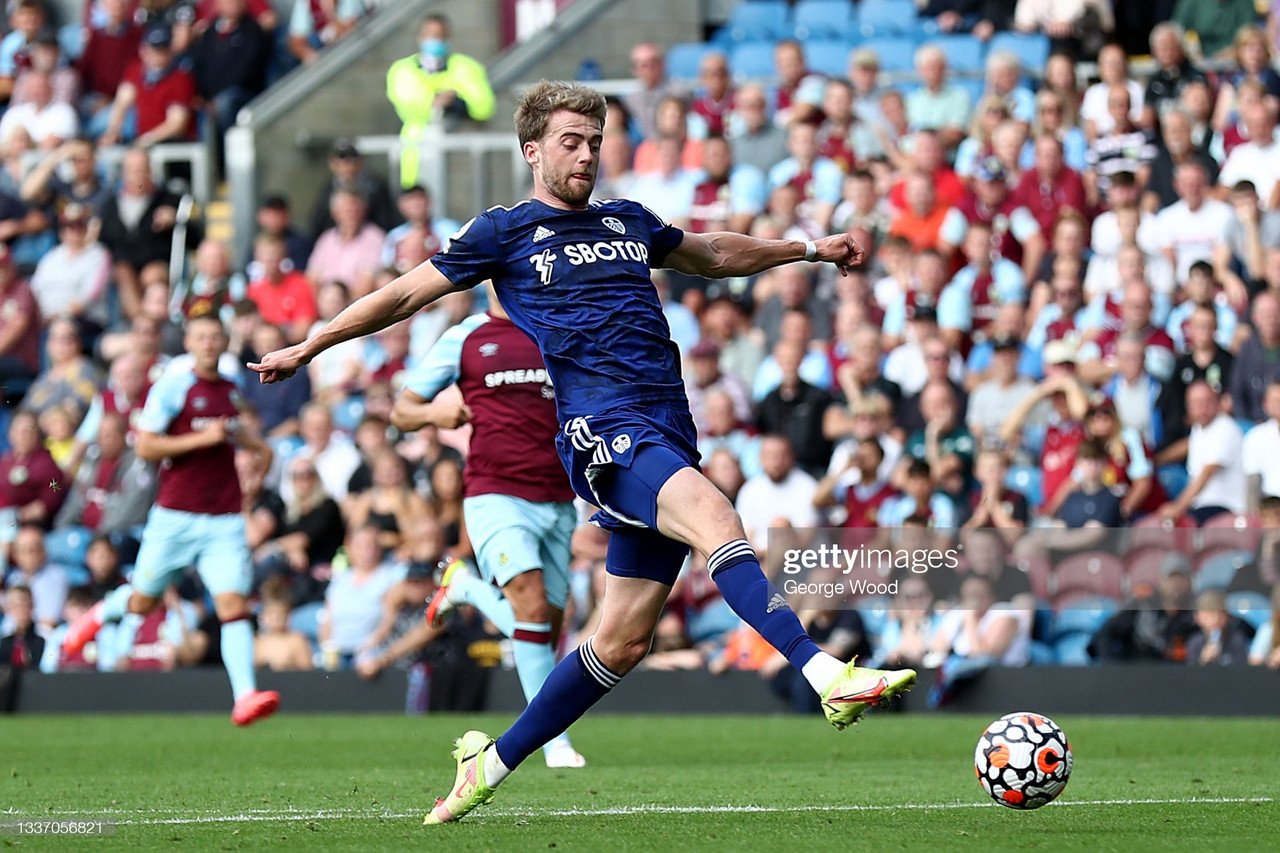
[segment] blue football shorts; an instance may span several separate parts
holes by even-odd
[[[226,593],[249,594],[252,583],[252,569],[243,516],[238,513],[220,515],[185,512],[155,505],[150,512],[143,532],[131,582],[137,592],[158,599],[169,584],[177,581],[186,568],[194,566],[207,590],[214,596]]]
[[[563,611],[568,593],[571,541],[577,518],[572,502],[533,502],[513,496],[494,493],[464,498],[464,511],[467,531],[484,579],[503,588],[517,575],[541,568],[548,603]]]

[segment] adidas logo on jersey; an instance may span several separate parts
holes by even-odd
[[[532,243],[537,243],[550,237],[555,236],[555,232],[543,226],[538,226],[532,238]]]

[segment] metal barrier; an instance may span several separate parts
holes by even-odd
[[[205,204],[214,197],[212,158],[208,145],[203,142],[157,144],[147,149],[153,173],[162,176],[169,164],[184,164],[190,169],[192,192],[197,202]],[[105,167],[111,180],[118,178],[121,163],[131,146],[102,146],[97,149],[97,158],[100,165]],[[48,156],[47,152],[29,151],[24,153],[22,163],[24,174],[29,174]]]

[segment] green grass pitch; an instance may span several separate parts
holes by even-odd
[[[0,728],[0,811],[30,817],[76,814],[119,821],[113,837],[88,839],[3,837],[0,844],[13,849],[293,849],[643,851],[1010,849],[1057,850],[1276,849],[1280,835],[1279,797],[1280,727],[1275,720],[1062,717],[1076,757],[1073,778],[1058,803],[1032,813],[1015,812],[989,803],[973,775],[972,752],[987,717],[874,715],[852,731],[837,734],[816,717],[590,717],[573,729],[575,743],[591,763],[585,770],[548,770],[536,755],[500,789],[496,800],[457,826],[421,828],[421,814],[452,781],[451,739],[470,726],[497,732],[510,718],[437,716],[427,718],[285,715],[252,729],[236,731],[223,716],[10,717]]]

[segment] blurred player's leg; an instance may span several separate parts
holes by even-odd
[[[663,533],[687,544],[708,555],[708,570],[727,603],[747,623],[799,670],[823,702],[824,712],[831,723],[841,729],[853,724],[868,707],[914,686],[915,672],[908,670],[889,672],[859,668],[823,652],[809,637],[779,590],[764,575],[752,546],[747,542],[741,520],[727,498],[699,472],[688,466],[672,475],[662,486],[658,496],[658,527]]]

